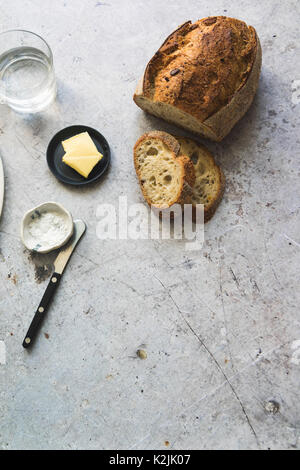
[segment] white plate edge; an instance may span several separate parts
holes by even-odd
[[[1,156],[0,157],[0,219],[1,217],[3,207],[4,197],[4,189],[5,185],[4,178],[4,173],[2,161]]]

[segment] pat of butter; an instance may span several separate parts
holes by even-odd
[[[85,178],[87,178],[93,169],[103,156],[103,155],[98,152],[97,151],[97,155],[77,156],[71,155],[67,152],[63,157],[63,162],[72,168]]]
[[[88,132],[83,132],[72,137],[62,142],[63,147],[66,153],[73,156],[78,156],[97,155],[99,153],[95,145]]]
[[[63,162],[72,168],[84,177],[87,178],[97,163],[102,159],[103,155],[99,153],[95,145],[88,132],[83,132],[68,139],[62,142],[63,147],[66,153],[63,157]]]

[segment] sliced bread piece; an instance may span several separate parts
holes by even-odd
[[[136,143],[134,147],[134,164],[143,195],[148,204],[157,208],[168,208],[176,203],[178,204],[191,203],[192,188],[195,181],[195,176],[194,167],[190,159],[184,155],[179,155],[180,150],[180,146],[177,140],[172,136],[164,132],[156,131],[152,131],[141,136]]]
[[[206,222],[211,219],[222,199],[225,188],[225,177],[220,167],[216,165],[214,158],[210,152],[203,146],[191,139],[180,137],[176,137],[176,138],[180,145],[180,155],[187,155],[193,163],[194,167],[196,180],[193,189],[192,197],[193,209],[193,217],[196,218],[196,204],[204,204],[204,221]]]

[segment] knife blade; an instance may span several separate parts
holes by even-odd
[[[84,233],[86,229],[85,223],[81,220],[74,220],[74,233],[69,243],[59,253],[54,263],[55,272],[62,275],[65,268],[78,242]]]
[[[65,268],[73,252],[79,241],[85,232],[86,226],[82,220],[74,220],[74,232],[72,237],[68,244],[60,251],[54,263],[54,272],[51,276],[50,280],[42,299],[39,305],[23,342],[23,347],[28,348],[32,345],[36,337],[47,312],[60,281]]]

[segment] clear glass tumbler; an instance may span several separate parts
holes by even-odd
[[[36,34],[28,31],[20,30],[10,30],[0,34],[0,103],[8,105],[14,110],[18,112],[32,113],[40,111],[49,105],[54,99],[56,95],[56,84],[53,63],[53,57],[52,52],[46,41]]]

